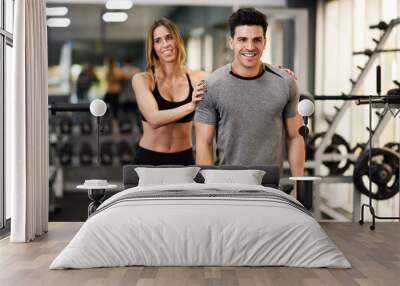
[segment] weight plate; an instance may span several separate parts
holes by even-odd
[[[373,148],[371,151],[372,155],[371,164],[371,179],[369,175],[369,149],[363,151],[357,160],[354,167],[353,180],[356,188],[362,193],[368,196],[371,195],[372,198],[376,200],[383,200],[388,199],[396,195],[399,190],[399,166],[400,156],[392,150],[385,148]],[[369,191],[369,181],[372,181],[372,192]]]
[[[384,147],[392,150],[395,151],[395,152],[400,154],[400,143],[394,142],[390,142],[386,144],[385,143]]]
[[[347,142],[342,136],[338,134],[334,134],[330,143],[327,147],[324,154],[336,154],[345,156],[351,153],[351,149],[349,144]],[[343,174],[349,168],[352,163],[349,159],[343,159],[339,161],[324,161],[323,164],[325,166],[329,169],[329,175],[339,175]],[[326,133],[327,132],[321,132],[311,136],[307,143],[307,159],[314,159],[314,154],[318,148],[322,140]]]

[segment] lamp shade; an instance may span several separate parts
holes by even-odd
[[[314,112],[314,104],[311,100],[307,99],[303,99],[305,100],[300,101],[298,105],[298,111],[300,115],[304,117],[308,117],[312,115]]]
[[[105,102],[104,101],[99,99],[96,99],[92,101],[90,105],[90,111],[92,115],[96,117],[100,117],[104,115],[105,114],[107,110],[107,106]]]

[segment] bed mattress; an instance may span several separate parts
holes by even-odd
[[[279,190],[262,186],[231,184],[194,184],[183,184],[134,187],[123,191],[106,200],[84,224],[72,240],[50,265],[50,269],[109,267],[136,265],[153,266],[277,266],[351,268],[349,262],[307,210],[299,202]]]

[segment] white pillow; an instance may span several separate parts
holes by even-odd
[[[242,184],[257,185],[261,185],[263,177],[266,172],[262,170],[225,170],[209,169],[201,170],[200,172],[204,178],[206,183],[231,183]]]
[[[154,168],[138,167],[134,169],[138,175],[139,179],[138,186],[156,185],[173,184],[195,183],[194,179],[201,168],[197,167],[193,167],[167,168]]]

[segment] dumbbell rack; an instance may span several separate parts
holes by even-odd
[[[325,135],[315,153],[314,169],[317,176],[321,176],[321,168],[324,160],[329,159],[329,154],[324,154],[331,141],[334,134],[345,114],[350,108],[353,103],[349,100],[345,100],[342,105],[338,110],[331,123]],[[356,94],[359,90],[368,73],[371,69],[375,60],[377,59],[378,55],[383,49],[385,43],[396,25],[400,24],[400,18],[390,20],[389,24],[379,27],[381,29],[385,29],[379,40],[374,40],[377,44],[375,48],[369,56],[368,61],[363,68],[359,67],[361,72],[355,81],[351,79],[352,85],[351,90],[349,94],[352,95]],[[380,118],[380,121],[375,131],[372,135],[370,139],[372,146],[383,130],[390,118],[390,112],[384,112]],[[359,209],[361,204],[361,195],[353,197],[353,221],[355,213],[359,213]],[[317,185],[315,189],[317,203],[315,204],[318,208],[319,204],[319,185]],[[314,214],[319,218],[320,214],[319,209],[315,209]]]
[[[64,134],[59,131],[54,132],[59,139],[57,143],[78,142],[88,143],[92,147],[93,153],[93,163],[86,166],[92,167],[98,165],[96,160],[98,150],[96,133],[97,131],[97,124],[95,124],[93,119],[93,131],[88,134],[84,134],[80,131],[80,127],[73,123],[71,130],[68,134]],[[102,133],[100,138],[103,143],[111,142],[110,143],[122,141],[128,141],[133,149],[135,144],[135,137],[133,133],[123,134],[116,130],[112,130],[111,134],[106,134]],[[77,157],[76,152],[74,152],[72,160],[71,166],[75,167],[81,165]],[[110,166],[117,164],[113,161]]]
[[[372,203],[372,167],[371,169],[372,163],[372,155],[373,141],[372,120],[372,95],[368,95],[369,115],[369,136],[368,149],[369,157],[368,162],[369,169],[368,167],[369,175],[369,194],[368,196],[369,200],[368,204],[362,204],[361,209],[361,213],[359,223],[361,226],[364,222],[364,212],[365,208],[369,208],[372,218],[372,225],[370,225],[370,230],[375,230],[375,219],[388,220],[400,220],[400,216],[394,217],[385,217],[376,215],[375,209]],[[377,75],[376,84],[377,94],[381,96],[381,70],[380,66],[377,66],[377,70],[376,77]],[[389,102],[386,110],[391,107]],[[397,107],[399,111],[400,113],[400,107]],[[399,169],[399,177],[400,175],[400,167]],[[395,115],[399,114],[397,112]],[[399,160],[400,162],[400,155]],[[400,183],[399,186],[400,188]]]
[[[95,119],[90,116],[91,121],[93,128],[91,134],[83,134],[80,129],[76,124],[72,123],[71,129],[69,134],[62,134],[59,124],[55,124],[55,128],[50,130],[53,135],[52,137],[58,137],[57,142],[52,142],[53,146],[58,143],[80,141],[84,138],[87,143],[92,147],[93,153],[93,163],[90,165],[80,165],[79,160],[73,152],[70,165],[60,165],[58,155],[54,163],[54,164],[63,170],[65,181],[72,177],[74,182],[66,183],[65,185],[65,189],[70,189],[75,188],[75,179],[79,184],[83,178],[90,178],[94,172],[100,176],[108,179],[113,182],[117,182],[121,181],[122,168],[121,164],[116,163],[116,158],[113,158],[111,165],[99,165],[96,159],[98,150],[97,145],[96,128]],[[134,119],[132,117],[132,130],[130,133],[124,134],[113,128],[111,134],[101,134],[101,141],[106,142],[119,142],[123,140],[128,142],[131,147],[131,150],[134,150],[136,137],[135,133],[139,131],[135,129]],[[49,105],[49,109],[53,115],[57,112],[72,112],[73,115],[76,112],[88,112],[89,108],[88,104],[58,104],[56,105]],[[51,120],[57,121],[59,118],[53,116]]]

